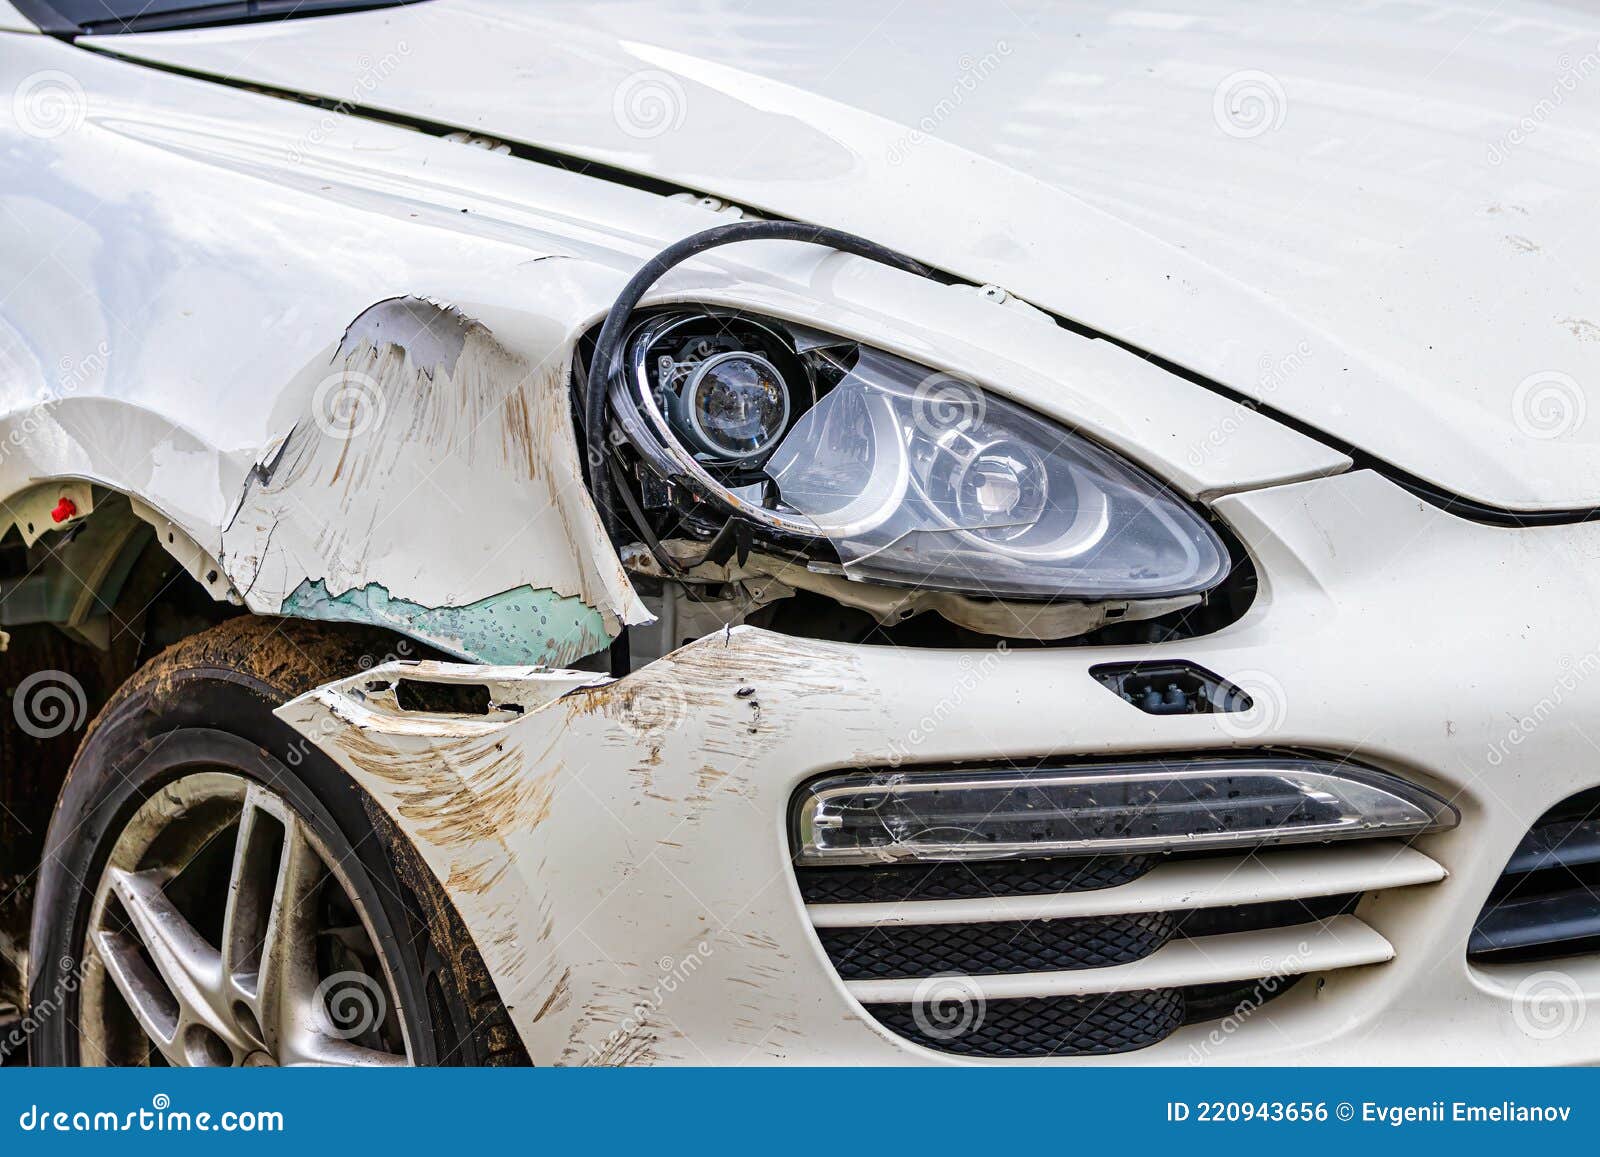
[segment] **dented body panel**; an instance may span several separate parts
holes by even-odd
[[[789,823],[796,790],[824,772],[1271,751],[1346,757],[1450,800],[1461,826],[1343,860],[1321,850],[1210,877],[1200,901],[1166,875],[1103,900],[1231,910],[1324,879],[1362,898],[1299,946],[1293,926],[1273,927],[1269,955],[1233,939],[1220,977],[1181,952],[1154,965],[1172,992],[1246,978],[1315,977],[1258,1008],[1217,1053],[1199,1023],[1109,1062],[1317,1063],[1600,1060],[1585,1035],[1531,1036],[1516,1023],[1529,968],[1469,964],[1462,948],[1500,871],[1538,815],[1594,783],[1584,722],[1600,710],[1600,524],[1562,506],[1600,501],[1592,427],[1552,433],[1517,402],[1518,376],[1588,372],[1583,277],[1525,273],[1500,236],[1510,212],[1559,234],[1592,178],[1553,132],[1506,169],[1539,179],[1470,187],[1431,234],[1412,194],[1460,176],[1460,139],[1434,169],[1394,177],[1381,238],[1309,231],[1302,248],[1250,234],[1252,200],[1204,183],[1234,170],[1203,148],[1152,182],[1138,133],[1109,146],[1065,100],[1023,92],[941,139],[885,94],[859,102],[807,62],[766,69],[691,53],[681,4],[636,19],[660,44],[624,39],[611,5],[526,10],[490,0],[441,0],[400,10],[74,45],[0,30],[0,82],[67,73],[83,91],[76,124],[43,132],[21,101],[0,106],[0,281],[25,289],[0,297],[0,527],[105,580],[152,539],[210,596],[257,615],[387,627],[452,658],[343,669],[277,713],[370,796],[418,852],[461,917],[535,1063],[950,1062],[866,1012],[872,995],[837,969],[818,930],[852,925],[803,901]],[[1235,565],[1203,594],[1026,604],[982,590],[871,586],[828,559],[705,529],[615,543],[591,497],[574,412],[574,366],[631,275],[671,243],[752,212],[849,227],[937,268],[928,278],[819,247],[771,240],[719,249],[670,269],[641,303],[743,310],[961,377],[1143,468]],[[1410,131],[1325,88],[1299,108],[1331,118],[1241,167],[1273,205],[1300,197],[1303,164],[1359,128],[1383,134],[1367,166],[1341,164],[1318,212],[1413,148]],[[1202,669],[1252,702],[1241,711],[1149,712],[1090,669],[1143,662]],[[687,136],[635,134],[612,97],[640,71],[691,97]],[[329,80],[382,29],[395,45],[391,84],[346,101]],[[1214,22],[1201,9],[1128,23],[1095,9],[1129,68],[1155,18],[1220,48]],[[45,588],[30,619],[100,646],[90,587],[70,601]],[[1462,311],[1434,343],[1366,284],[1427,284],[1424,318]],[[1193,108],[1141,97],[1101,111],[1192,129]],[[1600,997],[1593,957],[1566,964],[1580,1012]],[[634,648],[618,679],[593,672],[625,627]],[[1503,508],[1465,517],[1429,484]],[[485,67],[446,85],[474,36]],[[1512,510],[1544,510],[1549,526],[1497,525]],[[788,25],[750,17],[745,48]],[[1052,10],[1046,45],[1078,39]],[[674,516],[704,495],[655,496]],[[1042,919],[1080,904],[1065,888]]]
[[[0,499],[47,480],[80,479],[129,494],[216,562],[229,591],[254,612],[388,625],[466,659],[565,664],[602,648],[622,623],[647,621],[584,491],[567,393],[573,348],[645,256],[720,219],[711,209],[467,145],[158,72],[37,37],[8,38],[6,68],[25,72],[70,65],[89,93],[84,123],[58,138],[40,139],[8,122],[4,203],[18,236],[0,252],[0,273],[30,287],[0,307]],[[1034,312],[806,245],[750,244],[675,271],[650,298],[737,305],[829,329],[972,377],[1098,437],[1199,498],[1344,470],[1346,457],[1109,344],[1078,336]],[[240,211],[270,188],[272,213]]]
[[[1595,202],[1600,17],[1577,6],[1524,3],[1484,6],[1450,0],[1241,10],[1218,0],[1185,0],[1145,12],[1114,3],[988,2],[879,8],[834,0],[793,12],[671,2],[439,0],[386,13],[380,22],[353,15],[310,24],[100,38],[105,51],[345,100],[375,44],[406,44],[408,53],[356,99],[384,111],[443,122],[668,180],[769,214],[850,229],[978,284],[994,283],[1034,304],[1215,379],[1457,495],[1516,510],[1587,507],[1600,502],[1600,434],[1573,419],[1600,368]]]
[[[278,712],[345,768],[394,816],[462,910],[536,1063],[890,1063],[950,1061],[880,1030],[840,983],[807,920],[790,861],[789,799],[804,780],[829,769],[1171,750],[1216,752],[1281,747],[1344,751],[1431,787],[1462,809],[1462,827],[1415,843],[1447,879],[1371,894],[1356,914],[1394,946],[1382,968],[1333,969],[1247,1016],[1222,1049],[1205,1045],[1216,1026],[1195,1024],[1140,1052],[1055,1063],[1367,1064],[1375,1054],[1416,1064],[1592,1062],[1600,1057],[1587,1034],[1531,1037],[1516,1026],[1514,992],[1541,964],[1467,968],[1459,949],[1489,888],[1532,821],[1554,802],[1590,784],[1590,746],[1577,721],[1600,707],[1595,683],[1575,679],[1566,714],[1519,739],[1514,761],[1485,756],[1506,738],[1498,703],[1538,703],[1571,640],[1600,637],[1592,611],[1600,602],[1597,579],[1554,567],[1525,589],[1528,559],[1600,552],[1600,525],[1504,532],[1444,517],[1368,471],[1229,498],[1221,505],[1264,559],[1272,588],[1237,626],[1211,637],[1143,647],[994,652],[922,651],[811,642],[746,628],[709,636],[618,681],[573,689],[518,718],[495,722],[383,710],[364,700],[370,674],[325,686]],[[1109,694],[1087,671],[1101,661],[1184,657],[1241,682],[1259,701],[1248,717],[1147,715]],[[1519,604],[1527,632],[1515,653],[1487,651],[1447,607]],[[1452,694],[1394,709],[1387,674],[1398,668],[1409,679],[1449,670]],[[1600,994],[1592,957],[1562,962],[1589,1000]],[[431,678],[424,667],[399,666],[378,675]],[[518,675],[546,689],[559,675]]]

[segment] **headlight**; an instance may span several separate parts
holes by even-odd
[[[678,312],[650,317],[632,330],[611,400],[619,422],[648,464],[667,481],[686,481],[699,497],[780,537],[829,541],[850,577],[1019,598],[1164,598],[1206,591],[1226,576],[1228,553],[1209,525],[1153,478],[1113,453],[1023,408],[965,381],[863,345],[742,315]]]

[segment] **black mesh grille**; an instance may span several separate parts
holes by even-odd
[[[1541,816],[1517,847],[1479,915],[1468,944],[1468,958],[1476,962],[1529,962],[1600,952],[1600,791],[1600,787],[1572,796]]]
[[[1260,977],[1243,981],[1189,986],[1183,989],[1185,1008],[1183,1023],[1190,1024],[1231,1017],[1246,1018],[1260,1007],[1286,993],[1305,977],[1299,976]]]
[[[853,867],[796,869],[802,898],[808,903],[853,903],[976,898],[1018,895],[1041,895],[1093,890],[1125,884],[1149,871],[1155,861],[1149,857],[1099,857],[1087,859],[1048,859],[897,865],[874,868]]]
[[[855,928],[821,928],[818,935],[840,975],[847,980],[935,975],[941,973],[990,974],[1057,971],[1116,965],[1138,960],[1157,950],[1172,936],[1176,921],[1165,912],[1137,915],[1045,921]]]
[[[868,1009],[884,1027],[929,1048],[960,1055],[996,1058],[1102,1055],[1144,1048],[1165,1038],[1183,1022],[1185,1000],[1176,989],[1087,996],[996,1000],[983,1003],[931,999],[923,1004],[873,1005]]]

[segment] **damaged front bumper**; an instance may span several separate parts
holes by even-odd
[[[939,1033],[896,1027],[888,1010],[926,1004],[936,1029],[949,1010],[915,978],[845,979],[825,948],[828,927],[879,923],[889,927],[1216,908],[1328,895],[1360,896],[1324,920],[1240,931],[1038,984],[1014,977],[963,992],[957,1020],[1003,1016],[1005,1000],[1204,990],[1276,977],[1284,993],[1241,1012],[1171,1022],[1149,1046],[1094,1059],[1099,1063],[1545,1063],[1600,1061],[1600,1043],[1528,1013],[1549,963],[1469,965],[1465,947],[1481,907],[1530,824],[1553,804],[1600,781],[1586,728],[1600,705],[1600,525],[1501,530],[1450,517],[1367,470],[1222,498],[1215,507],[1252,549],[1263,588],[1246,618],[1213,636],[1142,646],[953,651],[838,645],[740,627],[707,637],[614,682],[589,673],[431,664],[391,664],[332,683],[286,705],[279,714],[356,778],[416,844],[469,926],[535,1063],[937,1063],[962,1057]],[[1266,749],[1350,756],[1436,792],[1461,812],[1460,827],[1414,841],[1264,851],[1177,874],[1167,869],[1072,897],[942,900],[934,907],[805,903],[792,861],[788,814],[797,787],[820,773],[851,768]],[[1251,695],[1243,714],[1148,715],[1089,675],[1098,663],[1181,659],[1217,673]],[[484,715],[403,710],[392,689],[398,680],[482,683],[489,691]],[[1600,997],[1600,960],[1575,956],[1558,962],[1573,1019]]]

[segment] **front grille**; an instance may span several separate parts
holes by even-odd
[[[1512,855],[1478,917],[1468,944],[1468,960],[1479,963],[1533,962],[1600,951],[1600,828],[1600,787],[1574,795],[1546,812],[1537,820]]]
[[[1159,1042],[1183,1023],[1184,1001],[1181,993],[1170,989],[1062,999],[1024,999],[992,1002],[981,1008],[956,1001],[942,1007],[926,1004],[882,1005],[871,1009],[879,1023],[920,1045],[958,1055],[997,1058],[1041,1058],[1072,1055],[1103,1055],[1130,1051]]]
[[[953,899],[1052,894],[1101,889],[1126,883],[1148,872],[1155,862],[1150,856],[991,861],[964,861],[872,867],[802,868],[796,871],[801,894],[806,903],[856,903]]]
[[[1301,975],[1388,960],[1394,952],[1386,940],[1352,914],[1363,893],[1442,880],[1443,868],[1417,850],[1386,840],[1226,855],[1001,861],[796,869],[800,888],[822,947],[857,1001],[884,1027],[920,1045],[956,1055],[997,1059],[1100,1055],[1149,1047],[1186,1025],[1215,1020],[1282,995]]]
[[[829,929],[818,930],[825,949],[842,978],[926,976],[949,972],[979,975],[1054,971],[1099,967],[1131,962],[1149,955],[1171,939],[1177,922],[1167,913],[1065,920]]]

